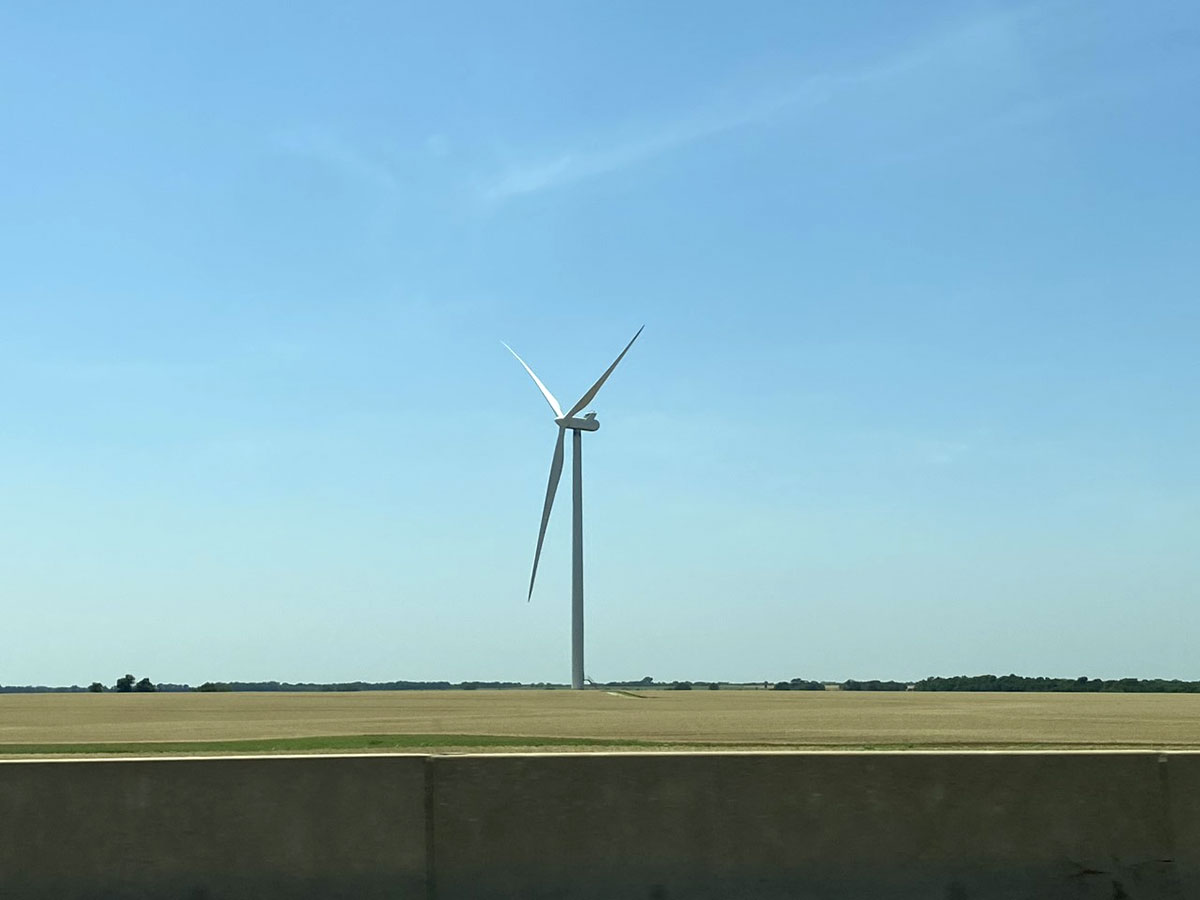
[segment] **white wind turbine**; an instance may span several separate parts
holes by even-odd
[[[600,427],[594,413],[589,412],[580,418],[574,417],[589,404],[641,333],[643,325],[616,359],[596,382],[571,408],[565,415],[556,399],[526,363],[508,345],[503,344],[528,373],[554,412],[558,433],[553,455],[533,564],[527,600],[531,598],[546,530],[563,465],[565,430],[573,431],[573,519],[572,544],[572,688],[578,690],[584,687],[583,549],[581,436],[583,431],[596,431]]]

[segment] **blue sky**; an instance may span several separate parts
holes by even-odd
[[[1193,639],[1200,628],[1200,353],[1200,12],[1183,3],[606,3],[6,4],[0,11],[0,247],[0,538],[5,619],[0,684],[111,682],[126,670],[161,681],[569,678],[569,494],[560,495],[532,604],[524,596],[555,429],[543,400],[499,342],[510,342],[566,405],[588,387],[642,323],[647,329],[594,404],[603,426],[585,445],[589,673],[593,678],[908,678],[965,672],[1200,678]]]

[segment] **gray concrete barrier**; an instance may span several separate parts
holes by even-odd
[[[1200,898],[1200,756],[1150,753],[797,754],[550,755],[447,757],[331,757],[0,763],[0,898],[75,900],[175,897],[191,900],[258,898],[565,898],[893,900],[1146,900]]]
[[[0,763],[0,899],[5,900],[125,900],[157,898],[192,900],[315,898],[385,898],[426,896],[425,760],[421,757],[301,757]]]
[[[1169,754],[1162,770],[1168,822],[1167,829],[1171,843],[1167,851],[1175,863],[1181,886],[1180,896],[1186,898],[1200,898],[1200,754]]]
[[[1164,791],[1165,764],[1156,755],[1058,754],[791,754],[741,755],[446,758],[433,765],[433,832],[438,900],[521,896],[533,898],[812,898],[822,900],[943,900],[1182,897]],[[1178,807],[1176,828],[1198,836],[1195,805]]]

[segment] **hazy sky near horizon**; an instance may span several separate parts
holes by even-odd
[[[1200,8],[1176,2],[814,2],[210,3],[5,4],[0,10],[0,248],[0,581],[4,620],[0,684],[112,682],[126,671],[157,680],[569,679],[569,489],[564,478],[532,604],[524,597],[555,430],[543,399],[500,342],[510,342],[566,405],[584,391],[643,322],[646,331],[594,403],[603,427],[585,440],[588,673],[594,678],[901,678],[976,672],[1199,678],[1200,588]]]

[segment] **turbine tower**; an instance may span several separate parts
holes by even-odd
[[[588,412],[581,418],[575,418],[592,400],[641,333],[643,325],[605,372],[565,415],[556,399],[526,363],[508,345],[504,345],[530,376],[554,412],[558,433],[554,449],[529,586],[527,601],[531,599],[546,530],[563,465],[565,433],[569,429],[573,434],[573,508],[572,555],[572,689],[581,690],[584,686],[583,539],[582,500],[582,432],[594,432],[600,427],[594,412]]]

